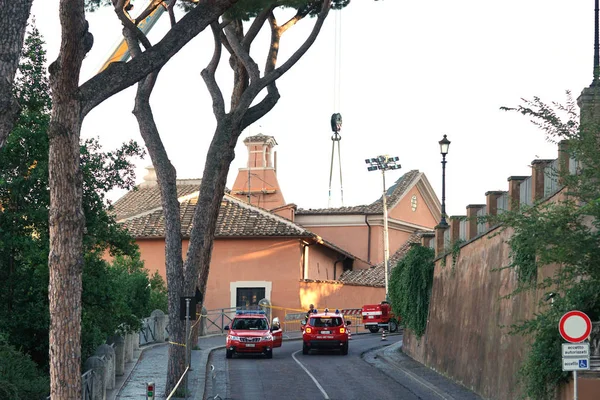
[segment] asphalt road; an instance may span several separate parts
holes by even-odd
[[[435,387],[419,381],[418,377],[408,375],[383,359],[378,359],[377,352],[384,346],[392,344],[402,339],[400,334],[390,334],[387,341],[381,341],[381,335],[357,335],[350,341],[349,354],[345,356],[333,351],[312,352],[308,355],[303,355],[301,341],[288,341],[283,343],[282,347],[274,350],[273,360],[255,356],[237,356],[232,359],[226,359],[224,350],[213,351],[208,362],[216,367],[207,380],[205,392],[209,399],[215,397],[229,400],[288,399],[292,400],[315,399],[371,399],[436,400],[448,398]]]

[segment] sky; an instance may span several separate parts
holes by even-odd
[[[565,103],[567,89],[576,97],[592,82],[594,35],[594,0],[454,0],[407,1],[403,0],[354,0],[336,17],[332,11],[314,45],[294,67],[277,81],[281,99],[272,111],[241,134],[226,185],[231,188],[239,169],[247,163],[247,153],[243,138],[261,133],[276,138],[277,176],[286,201],[304,209],[369,204],[382,196],[382,174],[368,171],[364,159],[386,154],[398,157],[402,169],[385,173],[388,187],[404,173],[416,169],[423,172],[441,199],[442,171],[438,141],[446,134],[451,143],[446,160],[446,210],[448,215],[465,215],[467,205],[485,203],[485,191],[508,190],[508,176],[531,175],[531,160],[557,158],[557,148],[523,115],[499,110],[503,106],[516,106],[536,95],[546,102]],[[161,70],[151,101],[160,134],[179,178],[201,178],[206,155],[216,124],[208,92],[199,74],[213,54],[212,36],[207,30],[194,39]],[[95,109],[84,120],[81,138],[98,137],[106,152],[131,139],[143,144],[132,110],[135,92],[134,86],[110,98]],[[83,64],[81,82],[92,78],[120,40],[122,30],[113,10],[108,8],[87,15],[95,44]],[[47,44],[48,61],[56,59],[60,43],[58,0],[34,0],[32,15]],[[311,30],[314,20],[306,18],[281,38],[280,63],[291,55]],[[343,204],[336,149],[330,199],[329,182],[332,147],[330,117],[335,112],[342,113],[341,148]],[[230,95],[231,78],[225,58],[217,76],[227,103]],[[268,35],[260,35],[251,54],[262,69]],[[152,43],[158,42],[169,26],[165,15],[148,35]],[[150,163],[149,156],[136,162],[137,182],[141,182]],[[116,190],[108,196],[114,201],[124,193]],[[133,2],[141,9],[145,1]]]

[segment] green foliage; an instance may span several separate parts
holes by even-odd
[[[17,350],[14,346],[8,343],[4,334],[0,333],[0,365],[0,398],[4,399],[19,400],[40,399],[45,398],[49,390],[49,380],[43,373],[38,370],[35,363],[26,355]]]
[[[422,336],[426,328],[430,297],[433,283],[434,259],[435,254],[433,250],[427,247],[419,246],[414,246],[409,250],[405,256],[392,271],[389,284],[389,295],[394,312],[401,317],[401,324],[405,327],[412,330],[418,338]]]
[[[156,270],[150,279],[150,289],[151,287],[149,306],[148,304],[148,309],[152,311],[157,310],[161,310],[166,313],[168,310],[168,293],[166,283]]]
[[[559,203],[540,203],[516,212],[508,212],[497,217],[503,228],[515,231],[508,241],[511,249],[511,262],[506,268],[516,269],[520,285],[513,294],[526,290],[544,290],[556,292],[552,306],[541,304],[541,311],[533,319],[512,327],[512,333],[530,336],[532,344],[530,351],[521,369],[521,379],[525,395],[533,399],[552,399],[560,383],[565,381],[567,374],[561,371],[560,350],[561,339],[557,327],[561,315],[570,310],[576,309],[587,313],[593,321],[600,319],[600,235],[600,187],[597,182],[600,178],[600,155],[597,150],[600,145],[597,123],[582,118],[583,124],[578,123],[577,106],[568,91],[566,105],[547,105],[537,98],[532,101],[524,100],[523,106],[503,109],[517,111],[532,118],[533,122],[544,131],[550,141],[568,140],[569,153],[579,161],[577,174],[565,174],[559,177],[566,185],[564,193],[570,196]],[[541,273],[540,271],[549,267],[554,268],[554,273]]]
[[[156,274],[150,279],[147,272],[144,268],[137,252],[130,256],[117,255],[112,264],[93,256],[89,255],[85,262],[83,280],[83,300],[82,331],[82,359],[86,358],[93,354],[96,348],[117,331],[124,333],[133,332],[141,328],[141,319],[149,316],[157,307],[166,312],[166,288],[161,276]]]

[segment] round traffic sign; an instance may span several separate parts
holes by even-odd
[[[561,317],[559,324],[559,330],[562,337],[567,341],[573,343],[577,343],[586,339],[591,334],[591,319],[583,312],[574,310],[568,312]]]

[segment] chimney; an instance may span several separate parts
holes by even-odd
[[[138,186],[142,188],[153,187],[158,185],[156,173],[154,168],[151,164],[150,166],[146,167],[147,172],[146,174],[143,178],[143,182],[138,185]]]
[[[271,210],[278,208],[286,204],[276,177],[275,168],[272,158],[273,152],[273,147],[278,144],[273,137],[262,134],[247,137],[244,142],[248,150],[248,160],[245,168],[240,168],[238,174],[231,190],[231,195],[239,199],[252,205]]]

